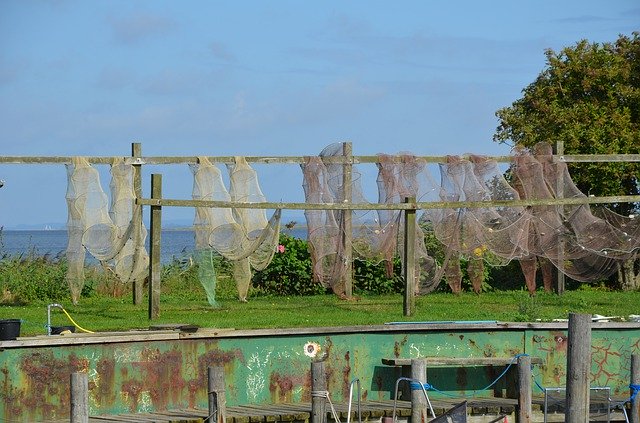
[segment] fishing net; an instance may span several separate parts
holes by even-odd
[[[410,154],[378,155],[378,202],[382,204],[398,203],[409,197],[415,197],[420,202],[441,201],[453,203],[451,208],[427,208],[419,217],[421,231],[416,237],[417,258],[415,262],[418,291],[422,293],[435,289],[443,275],[454,293],[462,290],[463,270],[460,262],[466,262],[466,271],[475,292],[481,292],[486,263],[498,267],[519,260],[529,290],[535,293],[537,268],[542,270],[545,289],[550,291],[554,268],[577,281],[590,282],[602,280],[615,272],[622,261],[632,258],[640,247],[640,219],[619,215],[601,206],[536,204],[528,207],[499,205],[480,207],[454,207],[457,202],[532,200],[552,200],[558,198],[586,198],[571,180],[566,164],[553,156],[549,145],[541,143],[531,150],[517,149],[510,167],[511,178],[509,182],[495,160],[476,155],[467,157],[447,156],[444,162],[438,164],[441,182],[435,183],[425,161]],[[343,280],[349,268],[345,262],[348,257],[346,235],[350,230],[354,259],[367,258],[386,263],[387,273],[391,275],[393,257],[403,255],[404,220],[401,212],[392,210],[367,211],[307,210],[305,214],[315,279],[342,295],[344,291]],[[337,158],[344,155],[342,144],[333,144],[324,149],[318,157],[307,157],[302,166],[306,201],[310,203],[338,203],[345,202],[367,204],[360,186],[360,171]],[[423,243],[428,230],[443,245],[444,257],[439,267],[429,255]]]
[[[404,255],[404,223],[398,210],[312,210],[305,210],[308,233],[308,243],[311,254],[314,280],[330,288],[339,296],[345,296],[344,280],[351,268],[348,258],[348,248],[352,248],[353,259],[367,259],[377,262],[384,262],[388,277],[392,277],[394,256]],[[306,157],[302,166],[305,200],[309,203],[333,203],[370,204],[363,195],[360,183],[361,175],[356,165],[346,165],[336,158],[344,155],[343,144],[336,143],[327,147],[316,157]],[[410,155],[403,155],[399,161],[392,156],[380,155],[377,181],[379,202],[388,204],[399,203],[407,197],[421,198],[434,188],[426,172],[426,163]],[[437,286],[433,276],[436,268],[435,261],[428,255],[420,227],[416,226],[415,262],[416,292],[429,292]],[[351,246],[346,244],[350,238]]]
[[[149,259],[144,244],[146,237],[146,229],[139,218],[133,219],[140,214],[139,206],[135,205],[135,195],[133,191],[133,166],[125,163],[123,159],[116,159],[111,166],[111,202],[102,188],[98,171],[90,165],[86,159],[78,157],[73,159],[71,164],[67,164],[67,177],[68,183],[66,197],[68,209],[68,219],[67,223],[68,237],[67,255],[68,267],[66,278],[69,285],[73,303],[77,303],[84,286],[84,264],[87,251],[115,275],[118,283],[125,284],[143,280],[147,273]]]
[[[267,267],[273,257],[279,240],[281,210],[276,210],[268,221],[265,209],[235,208],[196,207],[194,220],[196,259],[199,265],[199,278],[206,292],[209,303],[213,306],[218,306],[215,295],[217,281],[214,267],[215,253],[232,262],[233,274],[240,301],[246,301],[251,279],[252,269],[261,270]],[[266,199],[260,188],[256,173],[242,157],[236,157],[234,163],[227,166],[230,180],[230,188],[227,192],[220,170],[205,157],[198,157],[198,163],[190,165],[194,178],[193,191],[192,195],[194,200],[220,201],[231,201],[245,203],[265,202]]]
[[[308,229],[307,239],[311,255],[313,279],[324,286],[332,289],[335,294],[341,297],[346,297],[345,284],[347,273],[351,271],[350,253],[352,247],[359,250],[360,244],[357,239],[351,241],[351,245],[346,244],[349,239],[346,235],[357,223],[363,212],[354,212],[350,210],[304,210]],[[316,157],[307,157],[301,166],[303,175],[303,186],[306,203],[341,203],[350,202],[356,204],[366,203],[360,184],[361,175],[356,166],[346,166],[336,159],[344,154],[344,144],[336,143],[328,146]]]
[[[426,161],[408,153],[401,153],[396,156],[378,154],[378,174],[377,178],[378,194],[378,202],[385,204],[397,204],[405,201],[405,198],[414,198],[419,202],[428,200],[436,191],[436,185],[428,170]],[[380,243],[379,249],[383,256],[387,265],[387,276],[391,277],[393,255],[398,255],[404,265],[404,259],[405,227],[400,210],[378,210],[378,216],[377,225],[373,224],[373,231],[369,230],[367,234],[372,243],[376,243],[375,238],[382,234],[384,242]],[[437,265],[434,259],[429,255],[424,240],[423,226],[416,225],[414,251],[415,255],[414,270],[415,279],[414,284],[417,293],[427,293],[436,289],[441,277],[436,277],[437,271]],[[423,217],[417,212],[416,220],[421,221]],[[367,227],[366,220],[362,220],[361,225]]]
[[[640,239],[632,235],[637,234],[635,227],[626,232],[615,225],[624,219],[613,219],[613,212],[603,214],[611,217],[611,222],[593,214],[589,205],[536,205],[531,207],[534,233],[536,242],[530,244],[530,249],[533,254],[547,259],[560,271],[577,281],[590,282],[604,279],[616,271],[620,260],[628,260],[639,246]],[[514,175],[518,178],[527,199],[579,198],[587,197],[574,184],[569,174],[566,163],[553,159],[551,148],[548,144],[540,143],[534,147],[533,152],[522,153],[515,156]]]

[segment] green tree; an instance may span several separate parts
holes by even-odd
[[[563,142],[565,154],[640,154],[640,32],[635,32],[630,36],[621,35],[614,43],[593,43],[583,40],[560,51],[546,50],[546,66],[533,83],[523,89],[523,96],[511,105],[495,112],[500,123],[493,137],[494,141],[524,147],[531,147],[542,141],[555,145],[557,141]],[[640,193],[638,177],[639,163],[572,163],[568,167],[573,180],[582,192],[598,196],[615,195],[636,195]],[[638,204],[625,203],[612,206],[616,211],[626,214],[638,211]],[[632,267],[627,266],[627,273],[633,273]],[[635,280],[632,286],[638,286],[639,281]]]
[[[593,43],[583,40],[557,53],[552,50],[546,50],[546,67],[534,81],[523,90],[523,97],[510,106],[498,110],[499,125],[494,136],[494,141],[528,147],[542,141],[554,144],[558,141],[563,141],[565,154],[640,154],[640,33],[634,32],[631,37],[621,35],[615,43]],[[638,163],[611,163],[606,165],[595,163],[571,163],[569,169],[573,180],[582,192],[597,195],[634,195],[640,193],[637,176],[639,167]],[[634,204],[618,204],[615,209],[625,213],[631,212],[638,206]]]

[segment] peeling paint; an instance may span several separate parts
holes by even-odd
[[[347,351],[344,356],[344,364],[342,368],[342,374],[343,384],[342,389],[343,395],[343,399],[348,400],[351,382],[351,372],[350,357],[350,353],[351,352]]]
[[[170,408],[207,407],[207,368],[218,365],[225,370],[227,405],[311,401],[310,359],[303,354],[301,346],[310,340],[309,335],[291,334],[249,337],[177,339],[170,341],[154,341],[10,348],[0,351],[0,416],[6,420],[31,421],[67,418],[69,373],[86,370],[89,379],[91,413],[110,414],[161,410]],[[409,332],[391,331],[363,333],[315,334],[322,347],[331,398],[338,401],[347,399],[351,380],[357,376],[361,381],[363,398],[386,400],[392,398],[395,379],[401,375],[401,369],[383,365],[382,358],[413,358],[429,356],[452,357],[511,357],[523,352],[544,359],[544,365],[534,367],[534,378],[543,386],[563,386],[566,375],[566,331],[533,329],[484,332],[480,330],[425,330]],[[615,395],[628,393],[630,355],[640,353],[640,328],[627,330],[593,330],[591,379],[599,386],[611,386]],[[448,367],[428,369],[429,382],[446,392],[456,394],[486,386],[502,369],[488,366],[481,368]],[[491,395],[493,392],[481,392],[477,395]],[[500,382],[498,391],[506,386]]]

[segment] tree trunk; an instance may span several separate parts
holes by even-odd
[[[635,254],[634,257],[625,261],[620,263],[618,267],[618,279],[620,283],[621,288],[625,291],[629,291],[636,290],[640,288],[640,273],[636,274],[635,270],[636,258]]]

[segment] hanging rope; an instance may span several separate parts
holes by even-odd
[[[462,395],[456,395],[445,392],[438,389],[432,385],[428,383],[420,384],[421,383],[412,382],[410,384],[411,390],[420,390],[423,388],[426,390],[431,390],[439,393],[446,396],[454,398],[468,398],[468,396]],[[507,365],[503,372],[487,386],[483,388],[478,390],[474,390],[471,397],[475,397],[478,392],[487,390],[494,386],[508,371],[511,367],[516,362],[519,357],[525,356],[529,356],[529,354],[518,354],[513,357],[511,362]]]
[[[330,398],[330,395],[328,391],[312,391],[311,394],[312,398],[323,398],[327,400],[330,406],[332,415],[336,423],[341,423],[341,421]]]
[[[633,391],[628,401],[626,401],[632,403],[630,404],[635,404],[635,400],[637,396],[640,391],[640,384],[631,384],[630,383],[629,388]]]

